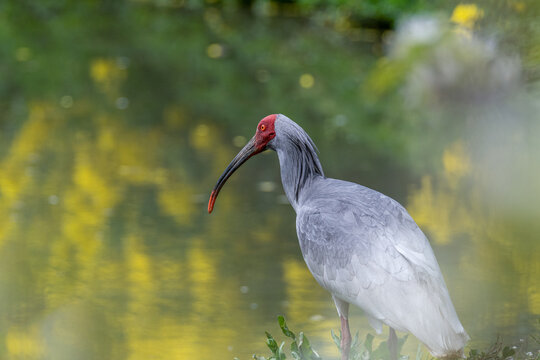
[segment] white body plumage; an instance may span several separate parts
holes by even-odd
[[[308,136],[299,126],[283,115],[279,115],[275,125],[277,134],[292,134],[289,138],[277,136],[268,146],[276,150],[279,158],[284,189],[291,204],[297,213],[296,228],[304,260],[318,283],[333,295],[339,314],[347,318],[348,302],[363,309],[375,330],[380,334],[383,323],[397,330],[410,332],[426,345],[432,354],[437,357],[460,356],[464,346],[469,338],[458,318],[436,259],[428,240],[404,208],[394,200],[374,190],[349,182],[324,177],[316,152],[316,148]]]

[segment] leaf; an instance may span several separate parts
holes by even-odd
[[[403,348],[404,344],[406,341],[409,335],[408,334],[402,337],[403,338],[398,338],[398,345],[397,349],[398,357],[400,356],[402,348]]]
[[[418,344],[415,360],[421,360],[423,353],[422,355],[421,346],[422,345]]]
[[[515,354],[515,350],[509,347],[510,346],[505,346],[507,347],[504,347],[502,352],[503,356],[503,358],[506,358],[511,356]]]
[[[278,317],[278,321],[281,329],[284,335],[295,340],[296,338],[295,334],[289,329],[287,325],[283,316],[281,315],[279,316]]]
[[[321,360],[321,358],[317,352],[312,348],[310,342],[302,331],[297,337],[288,327],[283,316],[279,316],[278,319],[281,330],[286,336],[292,339],[290,346],[291,354],[292,358],[296,360]],[[253,354],[253,359],[258,360],[286,360],[286,355],[283,349],[285,345],[283,341],[279,347],[276,341],[270,333],[265,332],[267,338],[266,343],[272,354],[268,359],[254,355]]]
[[[364,342],[364,345],[367,351],[371,354],[373,350],[372,351],[372,346],[374,337],[372,334],[368,333]]]
[[[286,356],[283,350],[283,348],[285,344],[285,342],[282,342],[279,348],[279,358],[277,359],[282,360],[286,359]]]
[[[266,342],[268,347],[271,351],[273,354],[273,355],[277,357],[279,354],[279,348],[276,341],[275,340],[270,333],[266,332],[267,340]]]
[[[291,343],[290,350],[291,348],[291,353],[295,353],[299,354],[300,352],[299,347],[298,349],[298,345],[296,341],[294,341]]]
[[[338,348],[339,349],[341,350],[341,331],[339,337],[335,334],[333,330],[331,330],[331,335],[333,339],[334,342]]]
[[[359,334],[357,331],[356,333],[352,339],[350,346],[349,358],[352,360],[360,360],[362,357],[362,353],[364,352],[364,348],[363,344],[359,341]]]
[[[389,359],[390,355],[387,341],[382,341],[379,345],[371,354],[371,358],[375,360],[384,359]]]
[[[308,336],[305,336],[303,332],[300,332],[299,337],[299,341],[298,343],[300,351],[300,355],[306,360],[317,360],[321,359],[319,355],[311,348],[311,345],[307,337]]]
[[[322,359],[318,353],[319,352],[315,351],[312,347],[311,350],[313,354],[314,357],[313,358],[318,360],[322,360]]]
[[[300,352],[302,351],[302,347],[304,343],[304,333],[302,332],[300,332],[297,342],[298,342],[298,346],[300,350]]]
[[[371,354],[372,354],[371,358],[375,360],[384,359],[386,359],[390,358],[390,354],[387,341],[382,341],[379,345]],[[398,358],[401,357],[401,350],[408,337],[408,335],[406,335],[402,337],[397,339],[397,350]],[[371,336],[371,341],[373,341],[373,336]],[[367,341],[367,336],[366,338],[366,343]]]
[[[351,348],[353,348],[357,346],[358,345],[359,345],[358,337],[358,333],[357,331],[353,338],[352,336],[351,345],[350,343]]]

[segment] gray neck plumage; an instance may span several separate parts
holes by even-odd
[[[282,182],[285,193],[291,205],[296,210],[299,204],[302,200],[302,196],[316,178],[325,176],[317,154],[317,148],[311,139],[301,127],[283,115],[280,115],[276,120],[276,138],[273,146],[276,151],[279,158]]]

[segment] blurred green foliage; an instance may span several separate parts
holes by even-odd
[[[25,118],[28,100],[37,98],[55,102],[67,93],[76,100],[104,97],[92,83],[88,64],[95,58],[113,59],[120,68],[129,68],[129,75],[107,102],[114,110],[117,96],[127,97],[131,104],[122,117],[131,124],[147,124],[159,121],[165,108],[172,103],[180,107],[186,118],[207,118],[219,123],[223,132],[234,134],[251,132],[253,120],[278,110],[303,124],[314,123],[324,130],[323,150],[328,143],[357,143],[373,158],[390,160],[424,170],[432,166],[445,147],[463,131],[462,122],[451,120],[465,118],[459,104],[451,101],[443,114],[428,103],[408,104],[400,91],[413,69],[434,56],[430,45],[424,52],[413,51],[406,57],[388,59],[382,56],[398,24],[408,14],[436,11],[447,22],[456,3],[394,0],[378,1],[236,1],[231,2],[162,0],[148,1],[48,1],[40,2],[7,0],[0,7],[0,69],[5,74],[0,90],[1,125],[5,135]],[[484,15],[474,28],[479,32],[496,33],[499,42],[523,58],[524,73],[529,81],[538,80],[538,46],[540,35],[536,22],[539,6],[535,1],[477,1]],[[432,160],[421,163],[413,160],[425,150],[416,146],[428,133]],[[299,85],[299,80],[307,73],[312,79],[308,88]],[[345,161],[353,161],[354,157],[345,155]]]

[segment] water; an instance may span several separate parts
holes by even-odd
[[[462,323],[472,337],[470,346],[485,347],[499,334],[509,343],[537,332],[540,313],[538,223],[536,167],[521,165],[534,159],[536,148],[519,146],[528,139],[527,124],[510,126],[520,156],[497,158],[497,168],[485,166],[484,147],[474,147],[480,138],[459,128],[450,134],[439,122],[427,134],[397,123],[376,120],[388,104],[360,105],[362,87],[378,56],[371,43],[344,39],[338,46],[325,29],[306,27],[292,19],[276,19],[279,28],[240,16],[236,25],[216,11],[180,13],[141,6],[127,6],[117,10],[123,17],[102,17],[91,8],[53,18],[46,28],[51,42],[46,49],[35,36],[46,26],[38,23],[17,34],[7,45],[14,68],[3,89],[0,163],[0,359],[184,359],[249,358],[253,353],[266,354],[264,330],[278,336],[277,315],[284,314],[291,329],[305,332],[324,358],[337,358],[337,351],[330,337],[330,329],[338,330],[339,322],[330,295],[317,285],[304,265],[296,238],[294,213],[283,197],[275,153],[268,152],[251,159],[232,177],[222,191],[211,216],[205,213],[209,194],[220,173],[254,131],[258,119],[277,110],[290,115],[310,133],[321,150],[321,160],[328,176],[354,181],[378,190],[402,202],[429,236]],[[360,310],[353,309],[350,326],[362,336],[371,331]],[[91,23],[74,28],[69,22],[82,16],[101,20],[101,29]],[[224,39],[217,39],[212,26],[229,26]],[[299,36],[281,44],[284,34],[293,29]],[[406,351],[416,352],[416,340],[409,339]],[[4,20],[3,27],[18,30],[17,24]],[[510,179],[505,175],[516,168],[523,170]],[[268,49],[275,49],[282,57],[270,57]],[[325,55],[344,46],[332,59]],[[437,142],[439,131],[449,139]],[[483,131],[485,143],[494,137]]]

